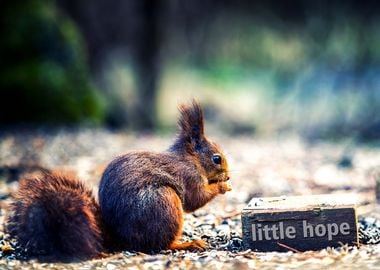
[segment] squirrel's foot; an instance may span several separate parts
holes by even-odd
[[[179,243],[175,242],[170,245],[170,249],[184,250],[199,251],[204,251],[208,248],[208,244],[205,241],[201,240],[194,240],[194,241],[182,243]]]

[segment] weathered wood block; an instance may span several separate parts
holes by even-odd
[[[251,249],[257,251],[287,251],[291,250],[295,251],[318,250],[329,246],[336,247],[343,244],[358,245],[358,235],[356,205],[356,198],[355,194],[335,194],[333,195],[316,195],[264,198],[253,198],[245,208],[242,213],[243,244],[246,249]]]
[[[380,202],[380,175],[378,175],[375,180],[376,181],[375,186],[376,199],[379,204]]]

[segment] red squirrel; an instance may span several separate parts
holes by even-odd
[[[182,234],[184,212],[191,212],[203,206],[217,195],[231,190],[227,160],[220,147],[206,137],[204,131],[204,118],[201,106],[194,100],[191,105],[180,105],[179,133],[171,147],[163,153],[148,152],[131,152],[115,158],[106,168],[101,178],[99,190],[99,204],[95,199],[90,189],[86,188],[83,183],[69,177],[46,172],[37,177],[20,180],[19,188],[14,197],[7,220],[6,229],[10,236],[16,239],[30,257],[45,258],[56,260],[88,259],[101,257],[110,252],[123,249],[150,253],[168,249],[204,250],[207,246],[204,241],[198,240],[182,243],[178,242]]]

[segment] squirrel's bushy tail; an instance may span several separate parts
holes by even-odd
[[[14,196],[13,202],[10,206],[6,229],[9,234],[19,242],[29,256],[50,260],[69,260],[99,257],[104,250],[103,245],[102,224],[99,206],[92,194],[91,190],[87,189],[81,182],[66,177],[48,173],[44,173],[36,177],[24,179],[20,181],[19,190]]]

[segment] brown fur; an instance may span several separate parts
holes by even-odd
[[[113,160],[104,171],[99,188],[99,206],[88,189],[78,181],[52,174],[43,174],[43,176],[21,181],[19,190],[12,205],[7,227],[9,232],[35,257],[48,256],[59,259],[70,257],[85,258],[93,258],[99,256],[105,251],[124,249],[147,252],[157,252],[163,249],[183,249],[202,250],[207,246],[201,239],[185,243],[179,243],[183,226],[183,213],[193,211],[201,207],[218,195],[229,191],[230,187],[226,182],[229,178],[227,161],[219,147],[205,137],[204,130],[203,113],[199,104],[194,102],[189,106],[182,105],[180,109],[181,115],[179,119],[179,133],[173,145],[165,152],[160,153],[148,152],[130,152]],[[212,158],[214,154],[220,154],[222,161],[217,165]]]
[[[28,255],[32,257],[36,256],[44,260],[73,260],[77,259],[98,257],[104,250],[103,246],[102,223],[98,204],[95,200],[90,190],[77,180],[66,178],[57,174],[42,173],[41,175],[33,178],[27,178],[20,181],[18,192],[14,196],[13,202],[10,206],[10,214],[8,217],[6,228],[10,235],[17,239],[20,245],[25,248]]]
[[[203,206],[217,195],[226,193],[230,188],[226,182],[229,178],[227,161],[219,147],[214,143],[207,139],[204,133],[203,113],[199,104],[195,102],[190,106],[181,105],[180,109],[181,115],[178,122],[180,130],[174,143],[167,152],[160,153],[146,152],[131,152],[117,158],[109,164],[104,173],[100,184],[99,195],[100,205],[104,219],[110,231],[114,232],[118,239],[122,239],[124,248],[147,252],[170,248],[175,249],[204,249],[205,245],[201,240],[179,244],[178,239],[182,233],[183,221],[183,212],[191,212]],[[212,160],[213,154],[219,154],[222,159],[221,164],[215,164]],[[171,190],[171,194],[167,194],[167,188]]]

